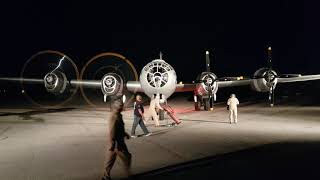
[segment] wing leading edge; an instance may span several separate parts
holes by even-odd
[[[33,83],[40,84],[44,82],[44,80],[42,79],[31,78],[27,78],[11,77],[0,77],[0,81],[4,81],[15,82],[20,82]]]
[[[277,79],[277,83],[285,83],[307,81],[316,80],[320,80],[320,74],[316,75],[305,75],[301,76],[301,75],[297,77],[284,77],[286,78],[278,77]],[[241,80],[223,81],[218,81],[218,87],[220,88],[227,87],[242,86],[246,85],[250,85],[255,79],[243,79],[245,80]],[[262,78],[257,78],[260,79],[264,79]]]
[[[277,79],[277,83],[282,83],[297,82],[315,80],[320,80],[320,74],[316,75],[306,75],[295,77],[290,77],[284,78],[278,77]],[[69,82],[71,86],[76,86],[80,85],[84,87],[85,88],[94,88],[98,89],[101,88],[101,80],[70,80]],[[237,80],[221,81],[217,81],[217,83],[219,88],[230,87],[249,85],[256,79],[245,79],[243,80]],[[44,83],[44,79],[26,78],[20,78],[14,77],[10,78],[6,77],[1,77],[0,80],[1,81],[21,82],[28,83],[34,83],[39,84]],[[127,89],[128,90],[134,92],[144,92],[139,81],[128,81],[125,85]],[[196,83],[191,83],[189,84],[178,84],[177,83],[175,92],[183,92],[194,91],[196,87]]]
[[[67,82],[72,86],[78,86],[80,85],[85,88],[100,89],[101,87],[101,80],[71,80]],[[44,79],[29,78],[11,77],[0,77],[0,81],[16,82],[20,82],[32,84],[42,84],[44,83]],[[126,88],[130,91],[137,92],[143,92],[143,89],[142,89],[139,81],[129,81],[125,84]]]
[[[282,83],[299,82],[303,81],[320,80],[320,74],[316,75],[306,75],[295,77],[288,77],[284,78],[278,77],[277,79],[277,83]],[[233,80],[221,81],[217,81],[218,87],[221,88],[230,87],[241,86],[250,85],[254,80],[258,80],[256,79],[246,79],[242,80]],[[196,83],[193,84],[177,84],[175,93],[176,92],[181,92],[194,91],[196,87]],[[257,78],[260,79],[264,79],[262,78]]]
[[[306,75],[302,76],[295,77],[281,78],[276,78],[278,79],[278,83],[282,83],[295,82],[303,81],[318,80],[320,79],[320,75]]]

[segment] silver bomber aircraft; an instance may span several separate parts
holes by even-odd
[[[26,78],[0,78],[1,81],[22,81],[25,83],[38,83],[43,84],[48,92],[55,94],[63,93],[67,86],[77,86],[81,85],[85,88],[91,88],[100,89],[105,98],[108,96],[120,96],[124,95],[124,90],[135,92],[142,92],[151,97],[157,94],[160,95],[161,102],[165,102],[174,92],[179,92],[194,91],[195,110],[199,110],[203,104],[205,110],[209,110],[215,100],[219,88],[238,86],[250,85],[254,91],[261,92],[269,92],[270,105],[273,106],[274,100],[274,91],[278,83],[284,83],[302,81],[316,80],[320,79],[320,75],[304,75],[296,74],[278,75],[272,68],[271,46],[268,49],[268,67],[258,69],[254,74],[253,78],[248,79],[236,78],[218,78],[210,69],[209,51],[206,51],[206,70],[200,74],[198,76],[194,82],[189,84],[177,84],[177,76],[174,68],[163,59],[161,53],[159,59],[153,60],[142,68],[139,78],[139,81],[124,81],[120,74],[114,73],[106,73],[101,80],[80,80],[68,79],[62,71],[54,71],[48,72],[42,79]]]

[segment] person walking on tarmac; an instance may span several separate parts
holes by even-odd
[[[228,98],[227,104],[229,108],[229,115],[230,125],[234,120],[234,123],[237,123],[237,105],[239,105],[239,101],[236,97],[235,94],[231,94],[229,100]]]
[[[135,138],[136,137],[135,132],[137,125],[141,125],[140,126],[143,131],[145,135],[145,136],[149,136],[153,133],[149,132],[144,123],[144,118],[145,120],[144,113],[144,108],[142,102],[142,97],[141,95],[137,95],[136,97],[136,101],[134,107],[134,120],[131,133],[131,137]]]
[[[146,119],[147,120],[151,119],[152,117],[154,121],[156,127],[159,127],[160,125],[159,121],[159,117],[157,113],[159,110],[163,110],[163,109],[160,105],[160,98],[158,93],[157,95],[156,95],[151,99],[149,109],[149,114]]]
[[[112,113],[109,124],[110,140],[111,145],[109,149],[107,160],[104,172],[104,177],[103,175],[102,180],[111,180],[111,176],[110,173],[113,166],[116,160],[116,157],[119,156],[123,162],[125,167],[125,171],[126,171],[128,177],[130,177],[131,173],[130,174],[131,158],[131,153],[129,152],[124,140],[124,138],[130,139],[128,138],[130,138],[129,134],[125,132],[124,124],[121,112],[122,112],[123,108],[123,103],[121,100],[117,100],[113,102],[112,107]]]

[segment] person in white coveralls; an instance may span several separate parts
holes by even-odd
[[[228,98],[227,104],[229,108],[229,115],[230,125],[232,122],[237,123],[237,105],[239,105],[239,100],[236,98],[235,94],[231,94],[229,100]]]
[[[153,119],[156,127],[160,126],[159,119],[159,117],[157,113],[159,110],[163,110],[163,109],[160,105],[160,98],[158,93],[157,95],[156,95],[151,99],[149,109],[149,114],[146,119],[148,120]]]

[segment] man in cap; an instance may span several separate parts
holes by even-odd
[[[136,99],[134,106],[134,120],[131,133],[131,137],[135,138],[136,137],[135,132],[137,126],[140,125],[141,128],[146,136],[150,136],[152,133],[149,132],[144,123],[145,118],[144,115],[144,108],[142,102],[142,96],[137,94]]]

